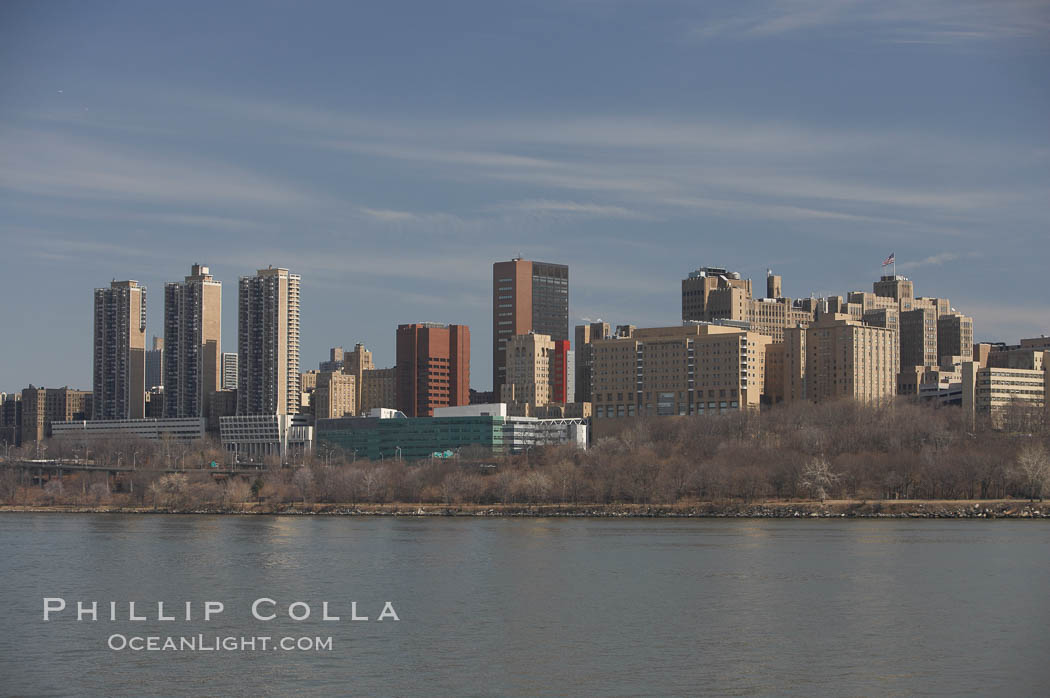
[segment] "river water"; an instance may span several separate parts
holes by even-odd
[[[1050,523],[1038,521],[516,519],[0,514],[0,693],[7,695],[771,695],[1047,695],[1050,667]],[[322,642],[305,651],[268,648],[202,651],[220,637]],[[110,649],[134,638],[195,638],[198,651]],[[76,602],[100,601],[97,621],[76,619]],[[311,616],[297,623],[286,616],[291,602],[309,603]],[[43,620],[44,598],[64,598],[67,608]],[[220,601],[225,608],[205,623],[202,617],[205,601]],[[250,606],[261,597],[260,616],[279,615],[269,622],[253,618]],[[399,619],[376,620],[388,601]],[[177,621],[157,621],[158,600]],[[128,621],[128,600],[147,621]],[[321,620],[323,601],[340,621]],[[351,601],[369,621],[351,621]],[[117,601],[118,621],[109,621],[110,601]],[[191,602],[191,621],[183,620],[186,601]]]

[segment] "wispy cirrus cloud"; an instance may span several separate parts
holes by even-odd
[[[95,240],[76,239],[60,232],[33,227],[14,225],[2,225],[0,229],[0,234],[10,238],[9,249],[30,257],[51,261],[83,263],[87,260],[110,259],[156,260],[165,257],[164,253],[149,245],[148,240],[139,245],[122,244]]]
[[[686,120],[654,116],[597,114],[471,119],[393,117],[381,120],[355,113],[206,96],[190,96],[185,101],[203,110],[216,110],[240,124],[252,123],[292,133],[301,145],[338,157],[371,158],[419,165],[407,172],[462,188],[503,189],[496,203],[481,208],[490,211],[520,188],[533,201],[577,201],[585,196],[607,216],[665,219],[692,210],[766,220],[781,215],[790,220],[874,222],[913,227],[921,222],[930,230],[957,233],[944,227],[944,219],[994,210],[998,206],[1041,196],[1028,186],[1005,186],[996,176],[965,184],[943,173],[970,173],[1031,159],[1030,149],[1003,148],[1001,143],[960,141],[942,133],[840,127],[831,129],[784,121],[753,121],[735,118]],[[445,221],[462,226],[468,211],[426,212],[410,206],[378,206],[362,203],[364,216],[373,221],[403,225]],[[567,216],[571,212],[541,205],[503,211],[507,216]],[[856,165],[876,159],[889,164],[888,170],[871,177]],[[887,181],[907,181],[907,186],[887,186]]]
[[[688,32],[690,39],[705,40],[730,38],[751,40],[813,33],[823,31],[856,31],[876,41],[909,43],[952,44],[996,40],[1043,39],[1050,30],[1050,4],[1043,0],[926,0],[921,2],[914,0],[758,0],[735,3],[731,12],[711,15],[695,23]]]
[[[315,200],[314,196],[292,186],[241,168],[199,158],[188,158],[165,154],[139,152],[127,147],[119,147],[49,131],[22,131],[11,129],[0,133],[0,149],[5,155],[0,161],[0,188],[25,194],[72,199],[195,203],[212,205],[226,203],[247,204],[267,207],[302,206]]]
[[[652,219],[649,215],[622,206],[573,201],[541,199],[525,200],[499,203],[491,206],[490,210],[501,212],[519,212],[538,215],[573,216],[643,220]]]
[[[1015,344],[1021,337],[1031,337],[1050,333],[1050,309],[1045,304],[1018,302],[1000,304],[990,303],[980,298],[953,298],[952,302],[961,312],[974,318],[975,334],[975,341],[1005,341]],[[1019,336],[1019,332],[1026,333]]]

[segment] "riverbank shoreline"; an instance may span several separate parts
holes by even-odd
[[[667,505],[601,504],[547,504],[525,505],[493,504],[415,504],[411,503],[371,504],[246,504],[234,507],[174,508],[57,505],[51,506],[0,505],[0,513],[54,513],[210,515],[346,516],[536,518],[752,518],[757,519],[872,518],[997,519],[1050,519],[1050,502],[1033,502],[1014,500],[829,500],[824,502],[815,501],[775,502],[707,502]]]

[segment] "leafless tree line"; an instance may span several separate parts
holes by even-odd
[[[16,481],[12,472],[0,474],[0,500],[9,503],[113,505],[189,510],[283,507],[290,505],[415,503],[446,504],[660,504],[778,499],[1036,499],[1050,494],[1050,431],[1044,411],[1018,411],[1006,415],[995,427],[972,423],[960,409],[930,407],[899,401],[877,407],[848,402],[819,405],[802,404],[717,417],[670,417],[623,421],[617,433],[600,439],[586,452],[567,446],[536,448],[521,456],[493,455],[480,448],[462,448],[456,459],[410,462],[354,460],[334,448],[312,454],[300,468],[281,467],[275,462],[255,475],[220,478],[203,469],[169,474],[161,469],[174,448],[182,460],[203,463],[216,458],[217,444],[109,444],[97,456],[108,459],[140,449],[141,468],[112,482],[102,474],[71,476],[32,488]]]

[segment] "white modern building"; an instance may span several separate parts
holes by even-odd
[[[507,403],[503,402],[499,403],[476,404],[468,405],[434,408],[433,418],[456,417],[472,417],[487,416],[508,417],[509,415]]]
[[[569,444],[581,449],[586,449],[588,444],[588,427],[587,420],[576,418],[550,419],[539,419],[531,417],[508,417],[503,430],[504,448],[511,453],[520,453],[533,447],[563,444]]]
[[[220,418],[220,436],[223,449],[234,456],[241,462],[261,462],[269,457],[277,457],[283,463],[300,461],[305,453],[313,451],[314,429],[307,415],[275,415],[249,415],[225,416]]]
[[[236,390],[238,387],[238,354],[235,352],[223,352],[221,361],[222,363],[222,390]]]

